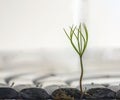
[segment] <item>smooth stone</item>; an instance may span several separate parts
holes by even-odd
[[[13,86],[14,89],[19,92],[20,91],[27,88],[32,88],[36,86],[29,84],[20,84],[22,85],[17,85]]]
[[[111,85],[113,86],[109,86],[108,88],[116,92],[120,90],[120,86],[116,85],[118,86]]]
[[[107,88],[92,88],[86,91],[86,93],[90,95],[88,96],[86,96],[86,98],[95,99],[115,99],[116,95],[117,94],[113,91]]]
[[[13,89],[8,87],[0,87],[0,99],[18,99],[19,97],[19,93]]]
[[[60,81],[59,79],[57,80],[47,80],[43,82],[41,82],[41,86],[42,84],[41,88],[45,88],[47,86],[56,85],[60,86],[63,85],[67,85],[64,81]],[[59,81],[58,82],[58,80],[59,80]]]
[[[68,88],[70,86],[64,85],[52,85],[48,86],[44,87],[44,88],[47,92],[50,96],[55,90],[56,90],[60,88]]]
[[[116,93],[116,98],[119,99],[120,99],[120,91],[119,89]]]
[[[0,83],[0,88],[3,87],[1,88],[6,87],[6,88],[10,86],[7,84]]]
[[[96,84],[92,83],[90,84],[83,84],[83,91],[85,92],[90,89],[93,88],[104,88],[106,87],[100,84]],[[80,90],[80,87],[79,86],[75,87]]]
[[[44,89],[38,88],[27,88],[22,90],[21,89],[20,94],[22,99],[25,99],[32,100],[30,99],[35,100],[46,100],[50,98],[50,96]]]
[[[52,94],[52,98],[55,100],[78,100],[76,99],[80,100],[80,95],[81,97],[80,92],[78,89],[74,88],[62,88],[55,90]]]
[[[93,99],[82,99],[85,100],[118,100],[116,99],[98,99],[100,98],[95,99],[91,98]]]

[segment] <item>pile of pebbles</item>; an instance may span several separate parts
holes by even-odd
[[[19,86],[7,87],[6,86],[0,87],[0,99],[4,99],[25,100],[23,99],[28,100],[81,100],[80,98],[81,96],[79,89],[75,88],[71,88],[70,86],[64,85],[50,85],[43,88],[37,87],[31,87],[27,85],[17,85]],[[107,85],[91,84],[87,84],[83,86],[84,90],[84,93],[82,97],[82,100],[116,100],[120,100],[120,86],[111,86]]]
[[[117,81],[114,80],[115,79],[109,78],[113,80],[111,81],[110,79],[109,83],[107,80],[108,84],[103,81],[104,83],[103,85],[102,83],[98,84],[97,82],[91,80],[91,78],[84,80],[83,89],[84,93],[82,94],[80,93],[79,86],[79,77],[76,77],[80,75],[74,74],[67,74],[69,75],[63,74],[57,75],[53,74],[43,75],[32,74],[18,75],[12,75],[6,78],[2,78],[0,81],[0,100],[6,100],[10,99],[17,100],[120,100],[120,87],[119,82],[116,84]],[[105,81],[108,77],[103,77]],[[95,82],[90,84],[89,83],[90,81]],[[98,77],[94,79],[98,81]],[[116,80],[118,80],[119,76]],[[94,78],[93,75],[92,78]],[[110,84],[110,81],[112,82]],[[14,84],[12,83],[13,81],[14,83]]]

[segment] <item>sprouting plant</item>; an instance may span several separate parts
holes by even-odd
[[[70,27],[70,33],[68,34],[64,28],[64,32],[65,32],[67,36],[70,41],[70,42],[74,49],[77,53],[79,55],[80,63],[81,71],[80,78],[79,82],[80,80],[80,86],[81,96],[83,94],[83,90],[82,83],[84,71],[83,68],[83,62],[82,58],[83,60],[83,55],[87,46],[88,40],[88,32],[87,28],[85,24],[80,24],[79,27],[74,26]]]

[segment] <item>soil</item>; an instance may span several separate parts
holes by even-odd
[[[106,99],[110,100],[114,99],[113,100],[119,97],[116,97],[116,92],[113,91],[107,88],[93,88],[88,90],[87,90],[82,97],[83,100],[92,100],[90,99],[94,100],[98,100],[99,98],[99,100],[103,99],[106,100]],[[76,90],[78,89],[72,88],[62,88],[64,89],[59,89],[55,90],[52,94],[53,99],[56,100],[64,100],[62,99],[67,100],[80,100],[81,96],[80,91]]]

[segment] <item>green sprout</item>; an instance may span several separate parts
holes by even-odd
[[[77,53],[79,55],[80,63],[81,70],[80,81],[79,79],[80,83],[79,85],[80,85],[81,96],[83,94],[83,90],[82,83],[84,70],[83,69],[83,62],[82,58],[83,60],[83,55],[86,49],[88,41],[88,32],[87,28],[85,24],[80,24],[78,28],[75,26],[70,27],[70,32],[69,36],[65,29],[64,28],[64,32],[65,32],[67,36],[70,41],[70,42],[74,49]]]

